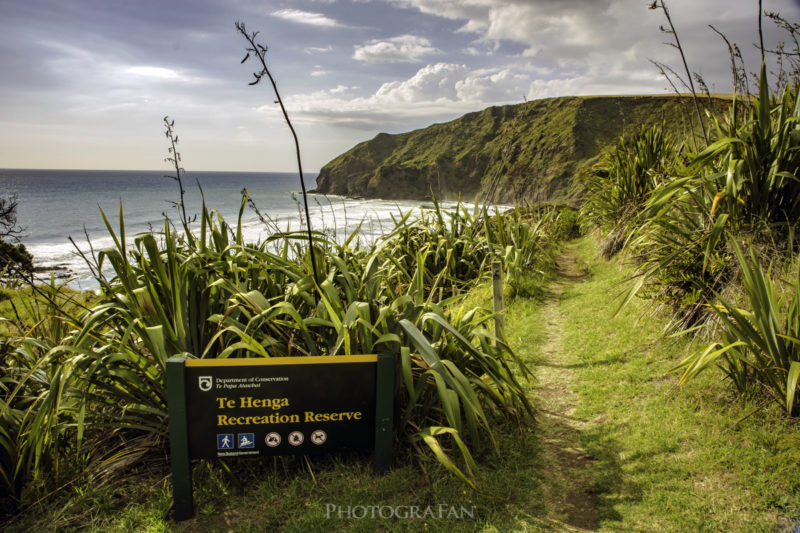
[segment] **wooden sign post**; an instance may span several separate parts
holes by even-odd
[[[391,467],[394,376],[394,356],[390,354],[371,355],[223,359],[193,359],[174,357],[167,361],[167,385],[171,464],[173,480],[174,519],[183,520],[193,516],[191,460],[348,452],[374,452],[373,469],[380,474]]]

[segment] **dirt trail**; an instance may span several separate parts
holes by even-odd
[[[565,317],[561,312],[560,305],[566,285],[582,282],[586,275],[580,271],[575,253],[568,249],[559,258],[558,279],[552,284],[543,308],[544,326],[548,336],[541,349],[540,359],[534,369],[538,379],[536,401],[546,476],[544,486],[548,510],[548,518],[567,531],[589,531],[598,529],[598,520],[595,497],[591,493],[589,471],[592,465],[592,459],[581,445],[580,435],[587,422],[574,416],[577,398],[573,390],[575,381],[574,364],[562,342],[562,334]]]

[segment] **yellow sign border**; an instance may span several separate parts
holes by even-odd
[[[369,355],[331,356],[298,356],[286,357],[252,358],[198,359],[185,359],[185,366],[190,367],[210,367],[243,366],[282,365],[319,364],[352,363],[376,363],[379,357],[375,354]]]

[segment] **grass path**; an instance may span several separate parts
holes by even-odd
[[[588,475],[592,459],[582,444],[580,436],[586,425],[586,421],[575,416],[577,397],[574,391],[576,379],[572,361],[563,341],[564,322],[566,318],[560,307],[566,285],[579,283],[586,278],[580,271],[574,251],[568,248],[558,259],[559,269],[542,308],[543,325],[547,334],[535,367],[538,383],[535,403],[540,414],[539,422],[543,461],[552,467],[545,469],[544,490],[549,503],[548,518],[563,525],[565,529],[592,530],[597,528],[598,520],[595,499],[590,490],[590,479]]]
[[[687,352],[687,339],[666,339],[661,331],[666,318],[654,312],[646,301],[636,299],[618,314],[614,313],[629,270],[618,262],[599,259],[595,241],[590,237],[569,244],[559,259],[560,268],[542,301],[514,298],[507,310],[507,335],[513,347],[532,367],[537,378],[533,395],[539,415],[536,436],[539,443],[542,513],[529,530],[566,531],[791,531],[800,520],[800,426],[770,407],[748,418],[759,401],[734,398],[716,371],[707,372],[686,386],[678,387],[676,374],[671,371]]]

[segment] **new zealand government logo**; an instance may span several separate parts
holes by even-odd
[[[211,390],[213,382],[212,376],[199,376],[199,381],[198,385],[200,390],[206,392]]]

